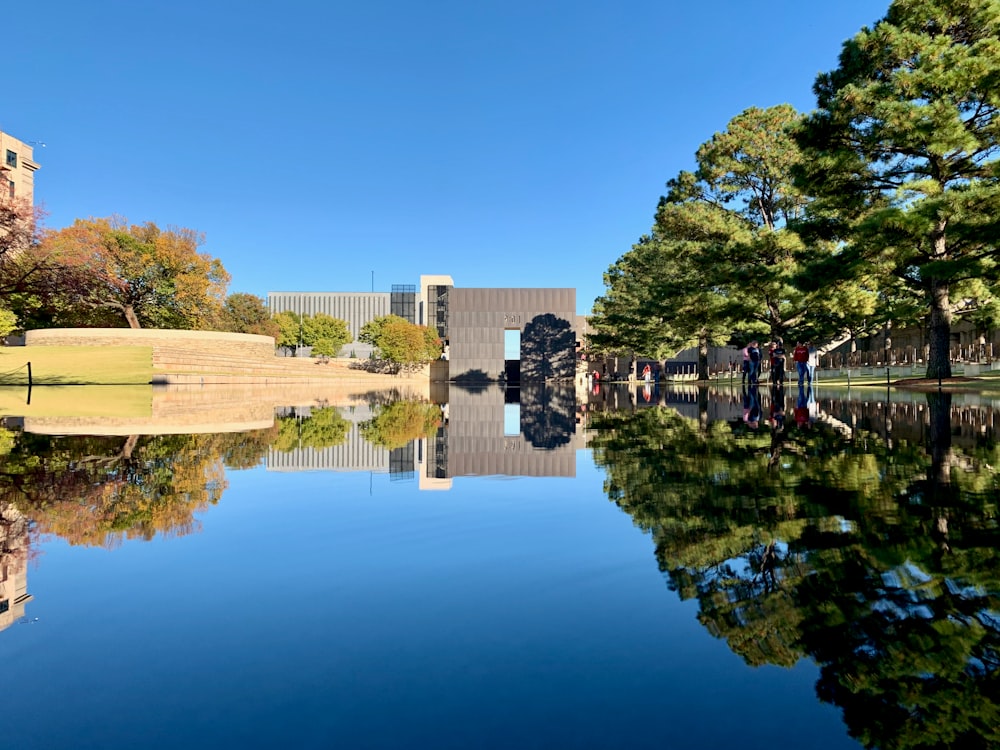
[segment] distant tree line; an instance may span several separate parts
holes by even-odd
[[[985,334],[1000,322],[997,264],[1000,228],[1000,5],[994,0],[895,0],[883,19],[844,43],[837,68],[816,79],[817,109],[805,116],[786,104],[764,109],[748,108],[697,149],[695,171],[683,171],[667,182],[667,194],[659,200],[651,230],[609,267],[604,277],[606,292],[595,301],[590,348],[599,353],[668,357],[689,346],[699,346],[701,375],[707,378],[707,352],[710,344],[745,343],[751,336],[791,337],[832,345],[892,327],[919,326],[926,330],[930,350],[926,377],[950,377],[949,348],[953,321],[964,318]]]

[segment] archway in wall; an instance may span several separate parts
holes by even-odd
[[[518,384],[572,379],[575,373],[575,289],[468,289],[456,287],[449,291],[448,329],[450,378],[456,382],[501,381],[514,382],[513,367],[518,366],[517,379]],[[519,358],[508,351],[510,341],[520,334]]]
[[[519,386],[521,378],[521,331],[517,328],[510,328],[504,330],[504,367],[505,379],[508,386]]]

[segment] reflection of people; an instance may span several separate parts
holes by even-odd
[[[801,428],[808,428],[810,423],[809,418],[809,412],[807,394],[800,381],[794,416],[796,424]]]
[[[744,420],[748,427],[755,430],[759,427],[760,415],[760,406],[758,389],[755,384],[751,384],[750,387],[743,390]]]
[[[780,431],[784,428],[785,416],[785,407],[784,403],[785,399],[783,386],[777,385],[772,387],[771,393],[770,416],[771,425],[774,430]]]
[[[652,389],[650,384],[647,379],[647,383],[643,387],[642,391],[644,400],[648,403],[651,401],[652,393]]]

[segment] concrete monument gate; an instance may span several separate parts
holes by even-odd
[[[505,376],[505,331],[516,330],[521,333],[520,380],[523,384],[557,380],[571,380],[575,373],[577,335],[574,326],[576,315],[576,290],[572,288],[467,288],[455,287],[448,292],[448,332],[450,380],[460,383],[503,380]]]

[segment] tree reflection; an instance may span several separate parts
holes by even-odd
[[[151,539],[158,535],[184,535],[200,529],[195,514],[218,501],[227,486],[224,467],[240,468],[259,464],[276,431],[266,430],[251,433],[110,437],[57,437],[23,434],[0,460],[0,505],[10,505],[31,519],[32,529],[40,534],[56,534],[74,545],[115,546],[125,539]]]
[[[553,449],[568,443],[575,431],[575,412],[576,406],[575,393],[571,387],[562,385],[524,384],[520,389],[520,407],[521,427],[526,439],[536,448]]]
[[[365,440],[372,444],[392,450],[403,447],[414,440],[434,435],[442,419],[441,409],[436,404],[404,400],[375,406],[376,412],[375,417],[360,424],[360,433]]]
[[[347,439],[352,424],[343,417],[337,408],[328,406],[314,409],[310,407],[302,410],[293,408],[290,415],[281,417],[276,420],[278,433],[271,446],[277,451],[288,452],[303,448],[321,449],[343,444]]]
[[[705,428],[666,409],[595,417],[594,456],[605,469],[608,496],[654,536],[657,559],[671,589],[700,603],[699,621],[749,664],[791,665],[806,655],[820,663],[819,696],[842,707],[849,731],[867,746],[885,748],[1000,747],[1000,535],[996,521],[996,444],[979,443],[973,456],[951,446],[950,399],[935,393],[928,401],[930,420],[927,447],[903,440],[890,451],[885,440],[862,428],[846,433],[818,422],[811,430],[782,429],[760,434],[720,421]],[[778,441],[781,462],[772,461]]]

